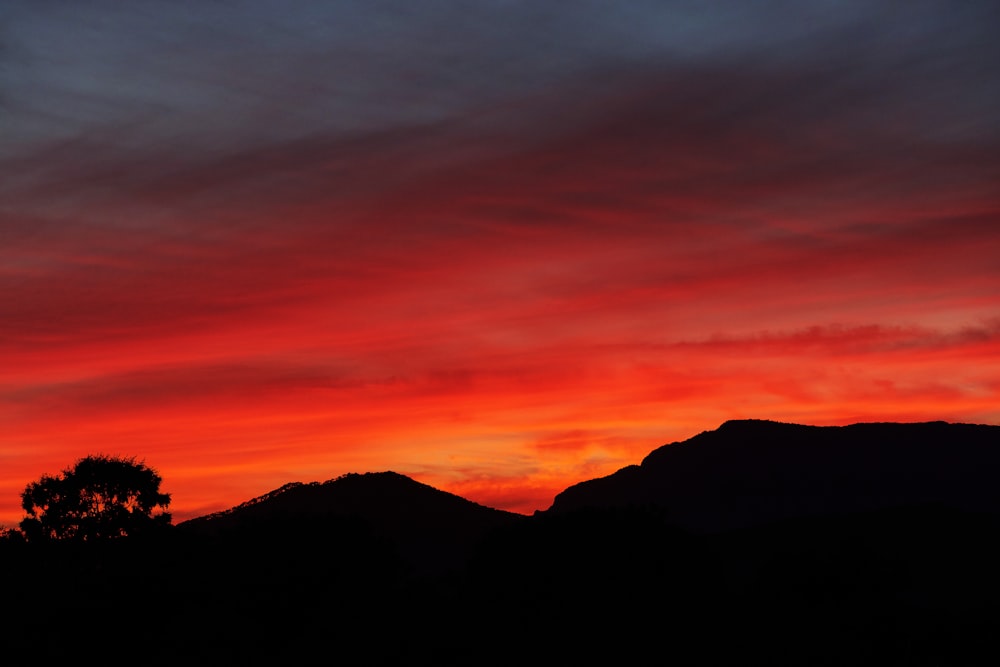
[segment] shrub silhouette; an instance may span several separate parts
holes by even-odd
[[[152,469],[132,457],[114,457],[102,455],[92,455],[83,458],[57,476],[43,475],[38,481],[29,483],[22,494],[22,506],[27,515],[19,525],[28,541],[57,540],[95,541],[145,533],[170,524],[171,516],[166,510],[171,496],[160,492],[161,477]]]

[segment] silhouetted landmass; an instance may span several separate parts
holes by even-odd
[[[996,467],[1000,427],[944,424],[875,424],[822,428],[754,421],[725,423],[720,429],[655,451],[641,464],[561,493],[551,509],[529,518],[492,510],[393,473],[350,475],[321,484],[290,484],[228,511],[183,523],[162,534],[97,543],[0,543],[8,618],[2,629],[9,664],[99,661],[147,665],[256,664],[512,665],[517,664],[821,665],[993,665],[1000,657],[995,637],[1000,623],[1000,527]]]
[[[209,536],[231,535],[242,532],[258,533],[264,525],[271,531],[293,522],[304,530],[322,530],[329,521],[338,525],[346,521],[356,522],[372,535],[389,543],[417,573],[441,573],[464,563],[473,544],[488,532],[515,521],[524,520],[524,516],[483,506],[416,481],[403,475],[390,471],[378,473],[350,474],[322,483],[291,483],[231,509],[180,523],[178,530]]]
[[[718,530],[757,525],[782,519],[866,511],[905,506],[934,504],[966,511],[1000,512],[1000,426],[935,423],[869,423],[838,427],[817,427],[758,420],[728,421],[717,430],[702,433],[686,441],[660,447],[648,455],[639,466],[628,466],[609,476],[576,484],[558,495],[548,512],[557,513],[588,507],[656,506],[667,512],[674,523],[694,529]]]

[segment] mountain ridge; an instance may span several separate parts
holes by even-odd
[[[702,431],[684,440],[671,442],[654,448],[636,464],[629,464],[608,475],[578,482],[558,493],[549,507],[534,514],[557,513],[608,502],[610,506],[641,505],[663,506],[668,496],[658,494],[653,487],[690,480],[692,475],[710,473],[713,465],[734,463],[721,458],[723,454],[744,465],[752,463],[763,464],[773,472],[780,472],[775,466],[784,463],[786,468],[804,463],[815,469],[817,463],[830,463],[847,454],[866,454],[867,464],[876,464],[876,472],[887,472],[887,454],[919,454],[922,465],[937,446],[928,439],[929,434],[941,438],[965,435],[980,443],[987,439],[998,444],[985,459],[977,461],[1000,474],[1000,426],[938,420],[915,422],[873,421],[831,426],[820,426],[765,419],[735,419],[725,421],[716,429]],[[479,508],[485,512],[517,519],[527,516],[485,505],[420,482],[406,475],[389,470],[380,472],[349,473],[321,482],[293,481],[227,509],[182,521],[178,526],[199,527],[224,525],[235,517],[243,518],[272,511],[304,513],[352,513],[364,508],[361,498],[343,494],[337,499],[323,492],[351,484],[355,493],[366,483],[373,487],[361,495],[370,500],[380,500],[375,514],[384,514],[394,509],[384,502],[393,497],[402,498],[410,491],[434,495],[454,507]],[[873,435],[885,436],[890,440],[903,440],[915,446],[908,452],[889,452],[884,443],[877,442]],[[669,466],[684,466],[683,471],[654,482],[649,477],[652,471],[662,475]],[[619,495],[599,500],[600,491],[585,501],[594,489],[616,486]],[[1000,512],[1000,498],[987,498],[990,509]],[[839,458],[828,446],[834,441],[844,449]],[[731,485],[740,486],[731,469],[728,474]],[[400,507],[411,512],[417,507],[408,502]],[[976,466],[963,466],[962,470],[983,470]],[[803,458],[802,453],[814,456],[812,461]],[[756,480],[758,488],[766,480]],[[781,456],[789,457],[787,461],[777,460]],[[696,454],[707,454],[698,461]],[[928,472],[924,464],[919,472]],[[708,458],[706,448],[713,450]]]
[[[938,503],[959,509],[1000,512],[1000,496],[992,482],[1000,475],[1000,426],[943,422],[864,422],[840,426],[815,426],[765,420],[729,420],[716,429],[654,449],[637,465],[626,466],[609,475],[572,485],[556,496],[547,513],[560,513],[588,507],[656,506],[670,512],[677,524],[696,529],[725,529],[808,515],[874,510],[896,506]]]

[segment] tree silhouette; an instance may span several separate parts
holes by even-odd
[[[144,533],[170,524],[171,516],[166,510],[171,496],[160,492],[161,477],[154,470],[132,457],[114,457],[103,455],[92,455],[80,459],[58,476],[43,475],[38,481],[28,484],[22,495],[22,506],[27,515],[19,525],[28,541],[51,540],[69,540],[88,541],[109,539]]]

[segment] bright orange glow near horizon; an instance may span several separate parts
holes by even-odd
[[[26,484],[92,453],[133,455],[160,471],[177,521],[233,506],[289,482],[325,480],[350,472],[393,470],[484,504],[523,513],[546,508],[562,488],[640,461],[650,450],[740,417],[824,425],[871,421],[1000,422],[1000,169],[995,100],[976,97],[981,86],[955,78],[976,40],[955,37],[954,70],[925,69],[888,81],[891,64],[917,46],[873,40],[887,70],[861,52],[840,54],[873,67],[832,69],[823,61],[720,56],[644,64],[596,82],[551,55],[540,71],[529,61],[548,41],[523,42],[524,78],[499,76],[520,63],[505,42],[442,44],[442,54],[484,48],[481,77],[500,81],[492,89],[414,36],[431,60],[424,83],[410,83],[409,50],[388,48],[363,64],[391,82],[327,90],[327,72],[361,67],[348,50],[286,79],[261,65],[250,79],[224,48],[264,48],[234,16],[228,46],[200,45],[199,57],[146,51],[144,14],[117,15],[137,36],[118,43],[74,32],[79,52],[34,53],[34,43],[56,17],[12,16],[21,30],[11,47],[39,69],[9,71],[13,130],[0,145],[0,438],[0,526],[20,521],[19,494]],[[379,17],[402,39],[416,18]],[[181,39],[193,18],[159,17]],[[489,31],[487,20],[460,30]],[[947,89],[947,104],[927,87]]]

